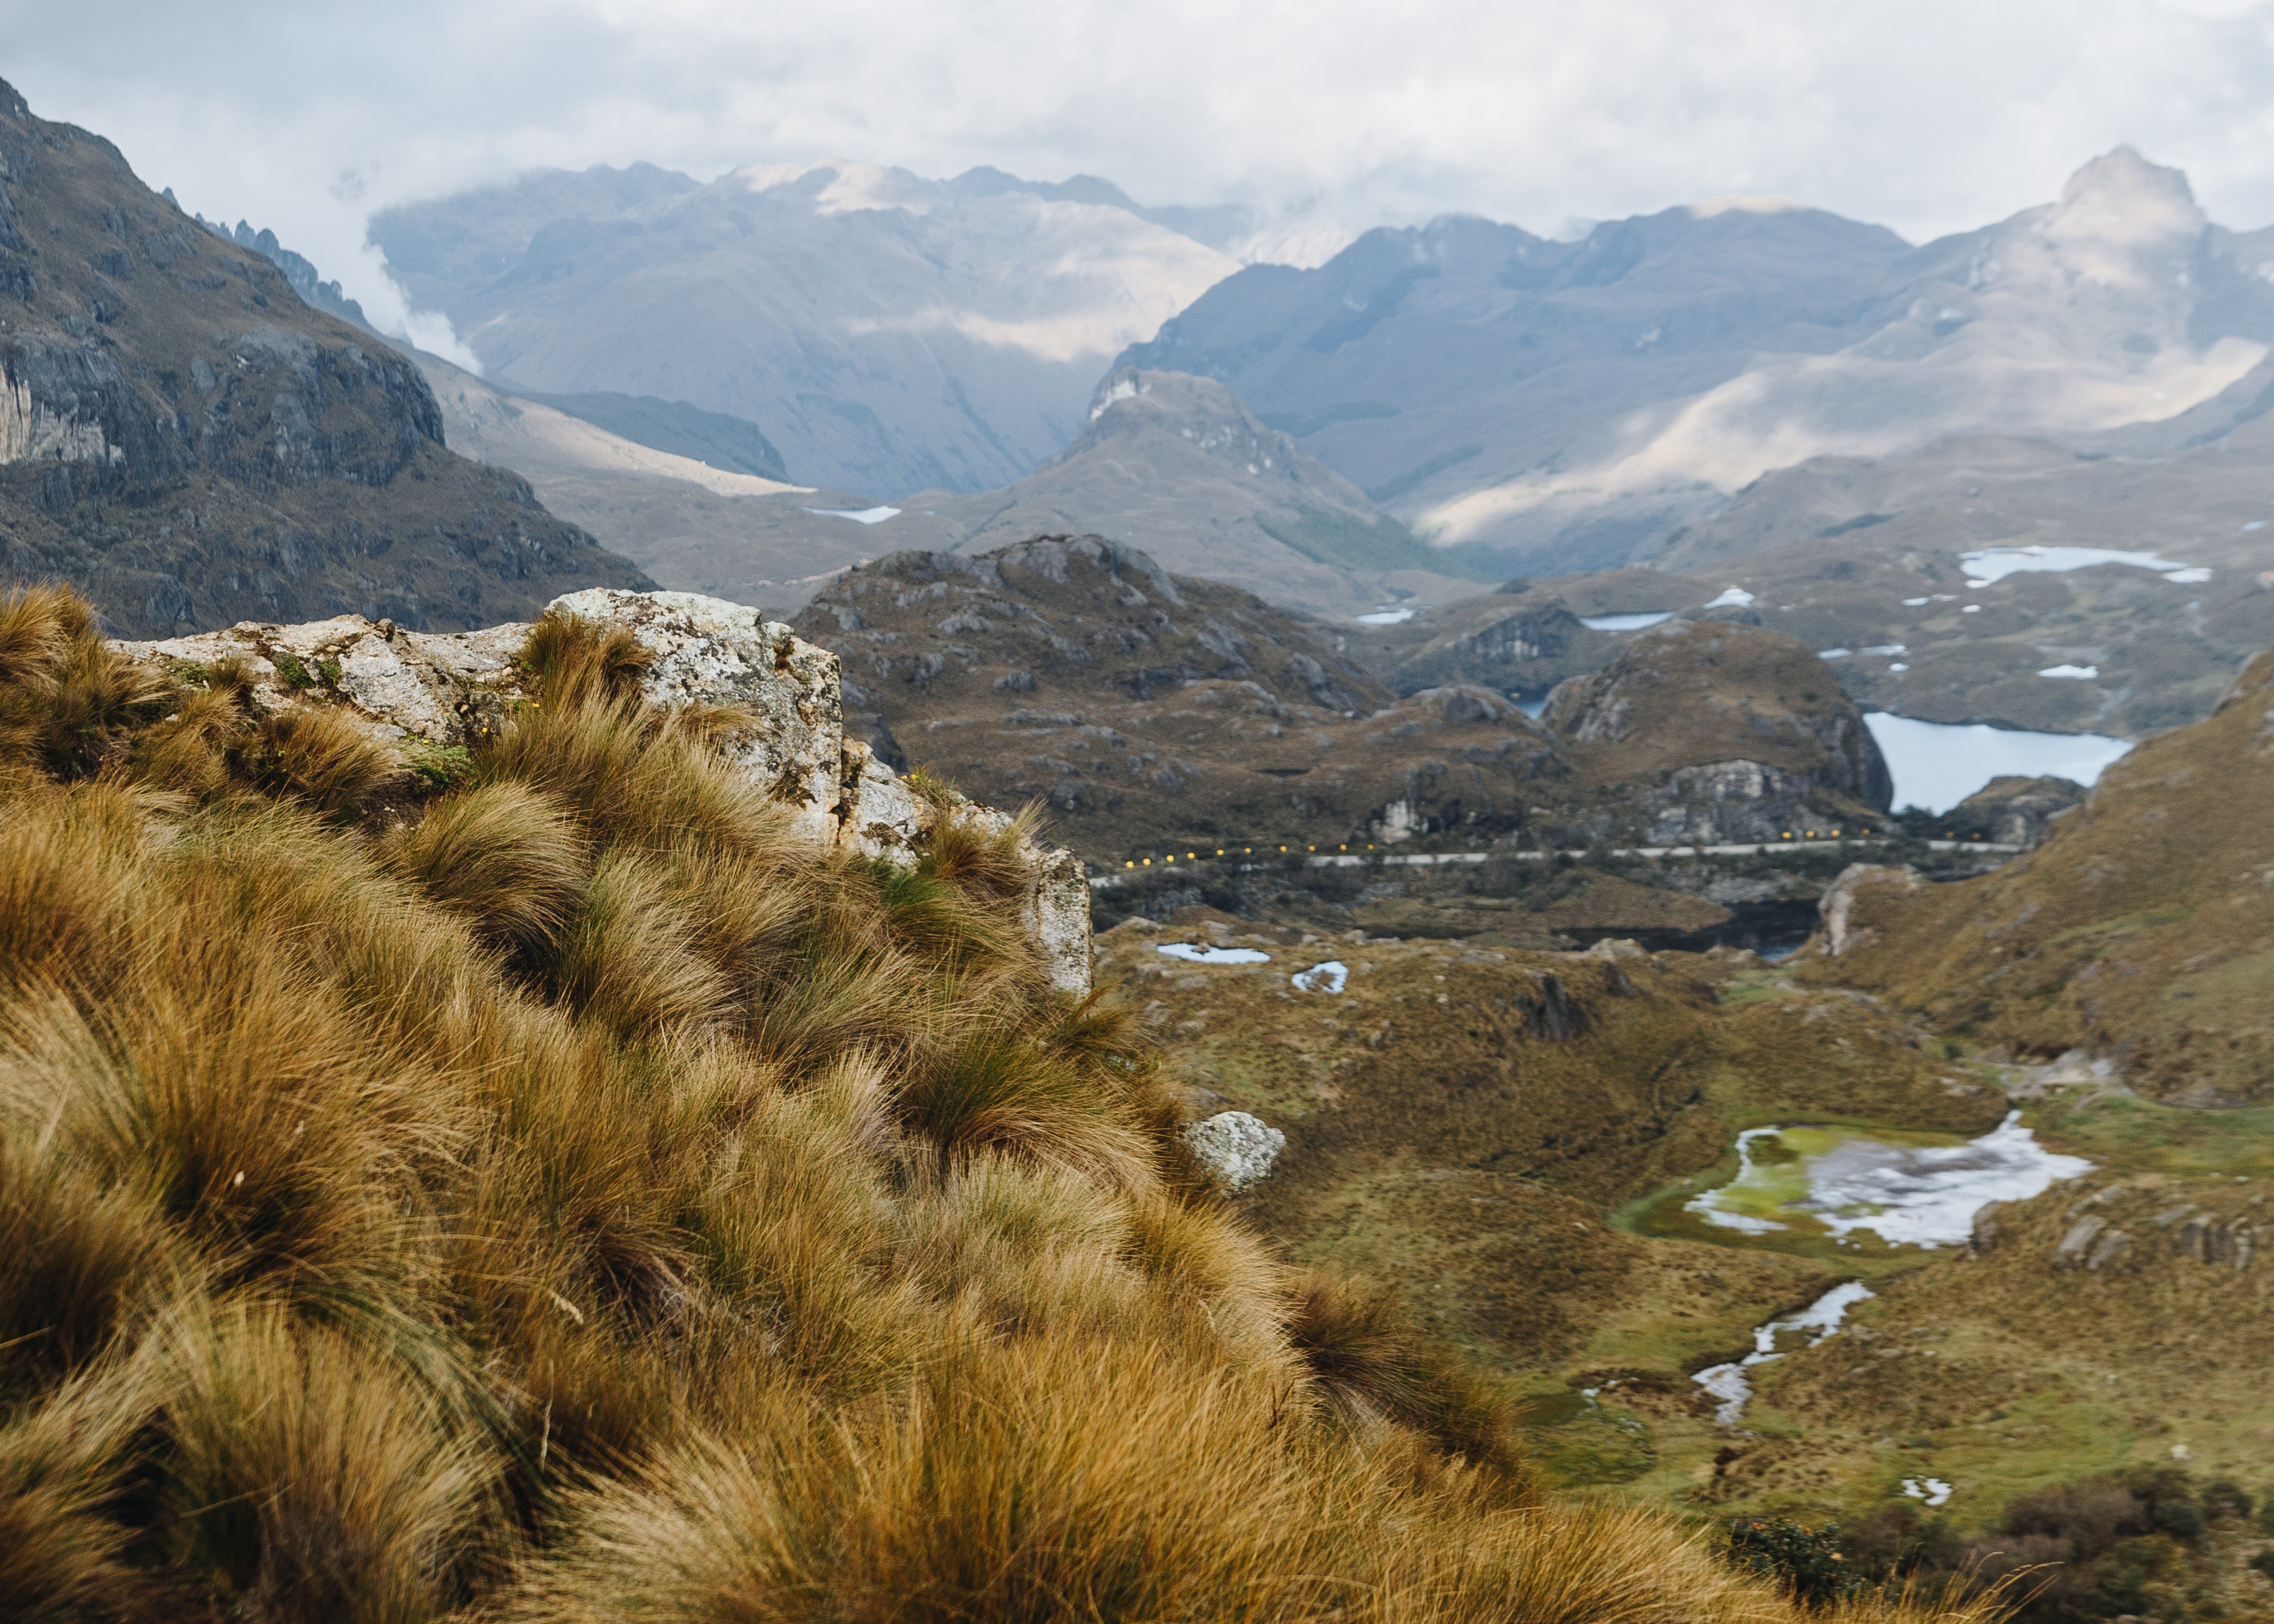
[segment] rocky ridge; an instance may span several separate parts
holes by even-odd
[[[1856,710],[1811,654],[1768,631],[1713,620],[1646,646],[1690,664],[1679,681],[1638,657],[1617,666],[1601,695],[1578,685],[1540,722],[1489,688],[1454,682],[1398,696],[1336,651],[1333,635],[1228,585],[1168,572],[1144,553],[1094,537],[1042,537],[990,553],[901,553],[852,570],[822,590],[794,622],[802,635],[840,653],[847,672],[847,703],[875,745],[1003,801],[1046,801],[1067,838],[1092,860],[1114,864],[1178,846],[1300,849],[1391,845],[1422,836],[1564,846],[1650,838],[1772,840],[1795,826],[1864,827],[1886,803],[1886,771]]]
[[[1010,827],[1010,817],[939,786],[912,786],[845,732],[839,659],[745,606],[687,594],[588,589],[554,599],[553,611],[625,628],[654,657],[642,680],[646,698],[666,708],[695,704],[733,706],[750,712],[750,720],[721,734],[719,746],[741,771],[790,809],[794,828],[817,845],[838,846],[882,861],[913,863],[941,823],[975,824],[991,834]],[[241,662],[254,679],[253,700],[264,711],[313,703],[333,706],[416,761],[468,745],[534,697],[516,657],[531,628],[514,623],[456,635],[423,634],[353,614],[293,626],[247,622],[217,632],[119,646],[137,657],[194,674],[229,658]],[[1089,989],[1089,895],[1081,864],[1069,853],[1026,839],[1020,848],[1028,877],[1022,916],[1031,935],[1046,948],[1055,984],[1080,994]]]

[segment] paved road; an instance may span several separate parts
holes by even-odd
[[[1522,861],[1546,861],[1561,854],[1583,859],[1587,851],[1518,850],[1500,848],[1469,852],[1373,854],[1335,853],[1306,855],[1307,867],[1359,866],[1376,861],[1384,866],[1421,866],[1452,863],[1481,863],[1496,857]],[[1884,838],[1833,840],[1788,839],[1767,842],[1617,848],[1607,854],[1620,857],[1744,856],[1796,850],[1891,846],[1897,843]],[[1131,874],[1150,868],[1228,861],[1241,872],[1271,867],[1193,848],[1181,857],[1165,856],[1157,863],[1137,861],[1125,864],[1125,868],[1093,876],[1089,883],[1094,889],[1114,887]],[[2014,853],[2025,847],[1981,841],[1928,840],[1930,849],[1943,851],[1962,849]]]

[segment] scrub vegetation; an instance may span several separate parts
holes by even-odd
[[[0,615],[0,1615],[41,1620],[1295,1619],[1796,1620],[1803,1605],[1658,1513],[1541,1499],[1494,1389],[1444,1356],[1379,1291],[1296,1269],[1261,1242],[1178,1147],[1180,1106],[1128,1016],[1055,994],[1017,925],[1000,851],[952,835],[914,870],[813,849],[710,748],[716,712],[657,713],[636,697],[638,650],[591,626],[548,621],[524,653],[544,697],[444,774],[422,774],[330,711],[252,715],[239,674],[161,679],[105,645],[75,598],[30,590]],[[1829,1617],[1972,1619],[1988,1608],[1869,1594]]]

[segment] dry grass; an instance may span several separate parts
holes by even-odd
[[[380,834],[355,821],[359,769],[311,721],[271,727],[227,672],[142,712],[66,601],[22,596],[0,613],[0,705],[11,751],[0,801],[0,1612],[35,1620],[1238,1619],[1790,1620],[1793,1608],[1660,1520],[1532,1505],[1487,1402],[1439,1366],[1379,1301],[1308,1294],[1179,1161],[1172,1109],[1124,1016],[1054,996],[984,850],[959,848],[914,875],[813,852],[787,839],[779,811],[719,763],[702,726],[651,715],[624,692],[636,662],[590,628],[555,624],[530,654],[548,695],[411,828]],[[305,738],[300,765],[266,781],[244,769],[245,741]]]

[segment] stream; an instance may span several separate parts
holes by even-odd
[[[1885,1244],[1931,1249],[1965,1243],[1977,1214],[1990,1202],[2026,1199],[2090,1169],[2092,1163],[2045,1150],[2014,1110],[1992,1132],[1963,1143],[1922,1143],[1928,1136],[1905,1135],[1911,1144],[1844,1128],[1773,1126],[1746,1130],[1736,1138],[1740,1169],[1734,1180],[1682,1202],[1682,1213],[1704,1222],[1706,1235],[1732,1245],[1761,1244],[1770,1237],[1819,1235],[1843,1247],[1857,1245],[1857,1232],[1870,1232]],[[1753,1350],[1742,1358],[1697,1372],[1691,1379],[1716,1400],[1715,1419],[1724,1426],[1737,1426],[1753,1391],[1748,1372],[1784,1355],[1779,1339],[1805,1335],[1811,1348],[1836,1335],[1849,1308],[1874,1295],[1861,1281],[1849,1281],[1832,1288],[1806,1308],[1755,1327]],[[1928,1478],[1905,1482],[1905,1492],[1937,1507],[1948,1500],[1950,1485]]]

